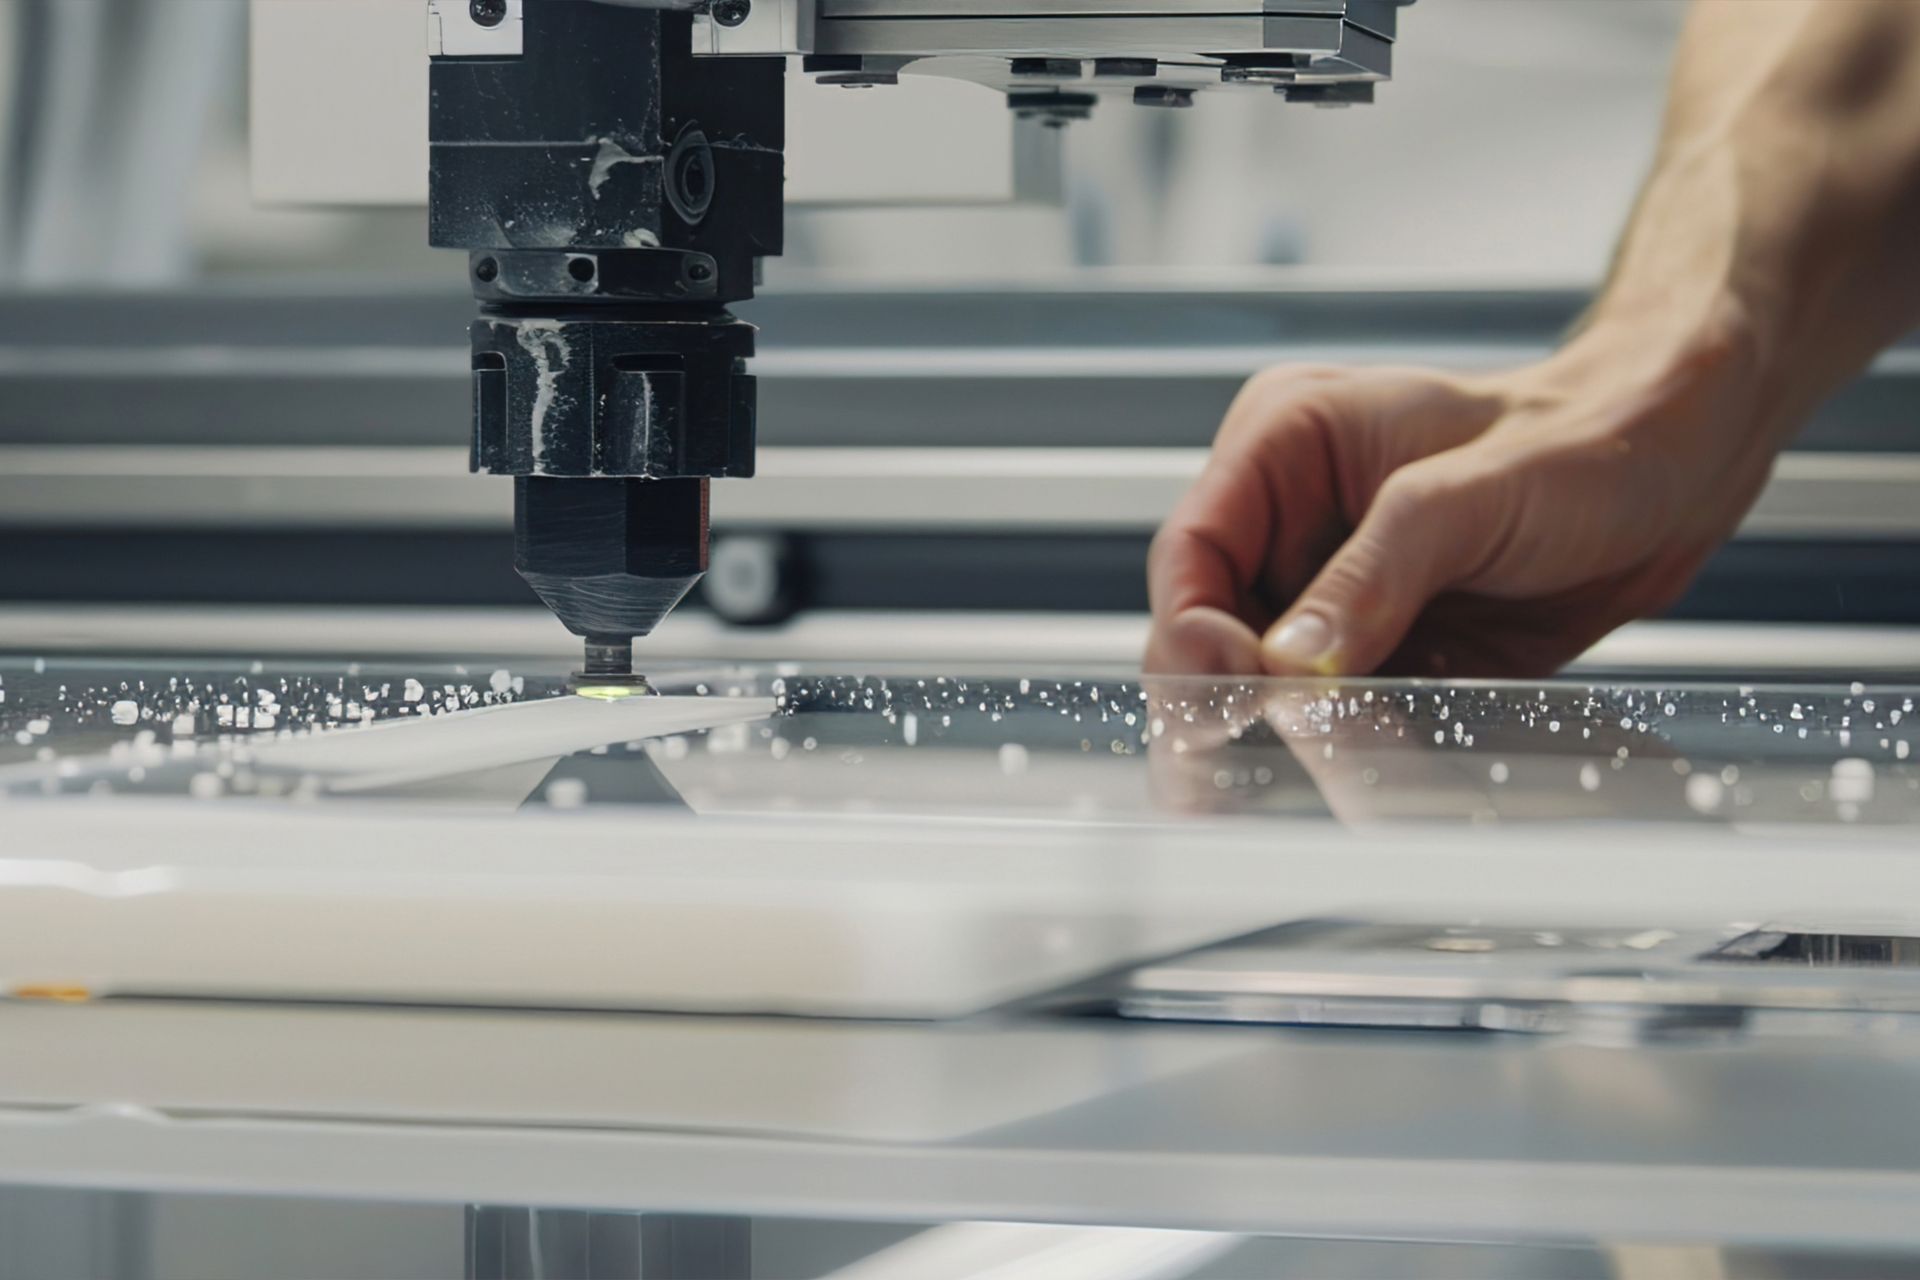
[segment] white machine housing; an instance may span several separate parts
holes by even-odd
[[[653,7],[695,8],[695,47],[716,56],[783,54],[859,70],[789,78],[788,204],[959,204],[1048,201],[1060,196],[1061,114],[1006,108],[1007,98],[1132,97],[1151,106],[1183,106],[1195,91],[1225,84],[1270,89],[1331,107],[1368,99],[1373,83],[1389,79],[1399,0],[754,0],[736,26],[726,26],[693,0],[649,0]],[[506,0],[506,20],[484,28],[455,0],[252,0],[252,158],[255,195],[266,204],[424,206],[427,194],[427,54],[514,56],[524,0]],[[341,68],[360,70],[343,94]]]

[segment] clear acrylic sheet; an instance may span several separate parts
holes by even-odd
[[[156,663],[20,658],[0,662],[0,794],[181,794],[213,802],[337,803],[386,796],[470,806],[666,805],[706,813],[859,813],[1094,821],[1175,821],[1202,815],[1333,815],[1348,822],[1594,820],[1907,824],[1920,820],[1914,688],[1642,686],[1264,682],[999,675],[980,677],[907,670],[867,674],[761,667],[653,672],[657,696],[612,703],[573,696],[561,669],[500,666],[383,666],[340,663]]]

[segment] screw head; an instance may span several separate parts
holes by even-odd
[[[469,0],[469,13],[473,22],[484,28],[498,27],[506,19],[508,7],[507,0]]]
[[[704,218],[715,200],[716,173],[714,156],[705,134],[690,124],[681,134],[668,155],[666,163],[666,193],[669,204],[681,219],[691,225],[698,225]]]
[[[499,271],[498,262],[489,256],[480,260],[474,267],[474,275],[481,283],[491,283],[498,278]]]
[[[1011,74],[1016,77],[1034,78],[1077,79],[1083,74],[1083,64],[1079,59],[1026,57],[1011,59],[1010,66]]]
[[[744,23],[750,15],[752,7],[751,0],[715,0],[711,9],[711,15],[714,21],[723,27],[734,28]]]
[[[1190,89],[1167,86],[1140,86],[1135,89],[1134,102],[1139,105],[1175,109],[1186,109],[1194,106],[1194,92]]]
[[[1272,85],[1279,86],[1292,84],[1297,77],[1297,72],[1289,68],[1234,66],[1222,67],[1220,75],[1223,83],[1232,84]]]
[[[1094,95],[1051,92],[1034,93],[1021,92],[1008,94],[1008,102],[1018,119],[1035,120],[1050,128],[1063,128],[1072,121],[1089,119],[1097,100]]]
[[[898,73],[855,71],[823,74],[816,77],[817,83],[849,89],[869,89],[877,87],[898,85],[899,80]]]

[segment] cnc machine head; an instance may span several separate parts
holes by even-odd
[[[473,469],[516,478],[516,567],[569,630],[589,640],[603,679],[612,654],[654,630],[707,570],[709,480],[753,475],[756,437],[752,330],[725,309],[753,295],[760,258],[781,253],[786,58],[828,84],[875,89],[914,73],[965,79],[1002,92],[1016,115],[1057,127],[1085,117],[1106,98],[1158,109],[1189,106],[1200,89],[1273,90],[1288,101],[1334,106],[1371,102],[1375,84],[1389,78],[1401,0],[1212,0],[1201,13],[1174,0],[1105,0],[1098,9],[1058,0],[431,0],[431,229],[435,245],[465,250],[481,315],[473,327]]]

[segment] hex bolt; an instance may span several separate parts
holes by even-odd
[[[715,0],[711,9],[711,15],[714,21],[723,27],[734,28],[743,24],[751,14],[752,7],[751,0]]]
[[[484,28],[493,28],[498,26],[505,20],[508,10],[507,0],[470,0],[469,7],[470,18],[477,25]]]

